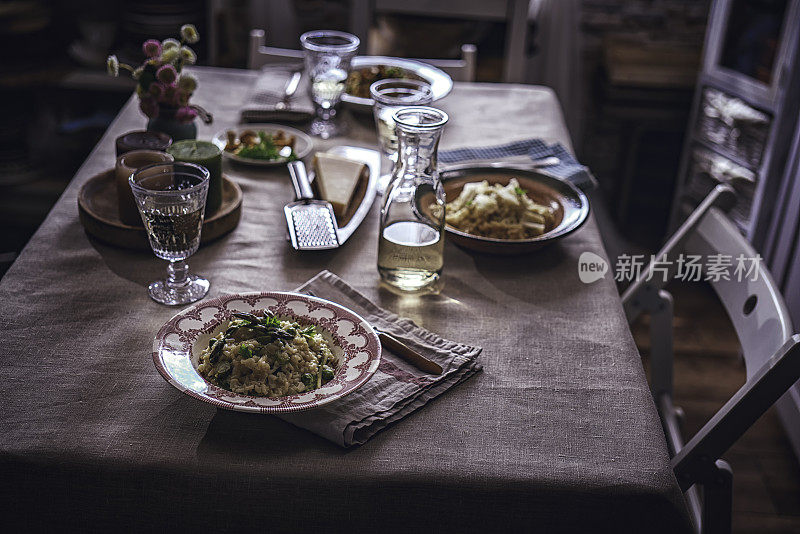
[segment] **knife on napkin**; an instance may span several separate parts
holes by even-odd
[[[438,364],[426,358],[390,334],[378,329],[373,324],[373,328],[377,333],[382,345],[401,358],[421,370],[430,374],[441,375],[443,371],[442,367]]]

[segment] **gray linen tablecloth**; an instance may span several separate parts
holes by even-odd
[[[113,166],[114,138],[146,122],[130,101],[80,170],[52,212],[0,284],[0,316],[3,332],[0,430],[0,460],[5,526],[140,530],[153,529],[339,530],[476,531],[684,531],[688,526],[683,499],[670,469],[664,439],[613,281],[579,282],[576,260],[584,250],[606,256],[593,218],[572,236],[534,255],[510,258],[475,255],[447,243],[442,294],[400,297],[379,288],[376,263],[378,205],[342,249],[323,253],[293,253],[285,241],[282,206],[293,198],[286,170],[228,169],[244,190],[243,220],[234,233],[200,250],[188,264],[212,281],[210,296],[240,291],[287,290],[298,286],[324,268],[336,273],[373,302],[449,339],[482,347],[483,372],[353,450],[344,450],[315,435],[273,417],[220,411],[173,390],[157,373],[149,356],[154,333],[176,311],[150,301],[145,284],[163,275],[165,264],[150,254],[124,251],[88,239],[79,223],[76,204],[77,191],[90,176]],[[451,115],[441,147],[479,146],[535,137],[570,145],[557,100],[549,89],[518,85],[460,84],[439,105]],[[215,114],[214,126],[200,126],[200,139],[234,123],[254,75],[240,71],[197,69],[200,82],[195,101]],[[353,121],[349,138],[317,143],[320,149],[344,142],[375,148],[371,116]]]

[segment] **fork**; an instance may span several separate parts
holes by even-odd
[[[302,73],[301,71],[295,71],[287,82],[285,88],[284,86],[283,94],[280,101],[276,104],[275,109],[281,111],[288,109],[289,105],[289,101],[298,88]]]

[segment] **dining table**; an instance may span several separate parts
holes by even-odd
[[[294,199],[287,167],[251,167],[226,163],[224,173],[243,190],[242,220],[233,232],[201,247],[188,261],[191,271],[210,279],[208,298],[242,292],[293,290],[323,270],[331,271],[375,304],[447,339],[479,347],[482,371],[378,433],[362,445],[344,448],[274,416],[222,410],[177,391],[158,374],[151,355],[154,335],[179,310],[150,300],[146,284],[163,276],[166,264],[149,252],[114,247],[88,236],[79,221],[77,199],[82,184],[114,166],[115,139],[126,131],[143,129],[146,121],[133,94],[0,283],[0,319],[4,335],[0,392],[0,475],[7,528],[93,531],[273,531],[538,532],[689,532],[691,527],[683,496],[673,474],[661,425],[612,275],[581,282],[578,265],[581,254],[591,252],[608,262],[595,217],[570,235],[528,255],[504,256],[473,252],[445,242],[443,274],[437,292],[403,295],[381,286],[377,266],[380,196],[353,236],[337,250],[295,252],[287,241],[283,206]],[[516,84],[456,83],[450,95],[432,104],[450,115],[439,149],[488,146],[534,137],[572,147],[556,95],[546,87]],[[195,66],[198,88],[192,100],[214,114],[213,125],[198,124],[198,139],[210,139],[215,132],[236,125],[256,72]],[[342,113],[350,128],[343,137],[314,141],[316,151],[346,145],[378,149],[373,117]]]

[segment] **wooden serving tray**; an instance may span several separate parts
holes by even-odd
[[[132,226],[121,222],[118,212],[118,204],[114,170],[111,169],[91,177],[81,188],[78,198],[79,218],[88,234],[106,243],[124,248],[147,251],[151,250],[144,227],[140,225]],[[238,224],[241,216],[242,192],[237,184],[223,175],[223,192],[222,205],[216,213],[204,219],[201,235],[201,245],[212,241],[232,231]]]

